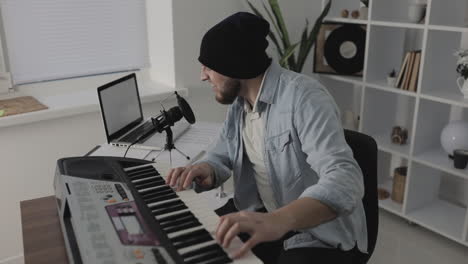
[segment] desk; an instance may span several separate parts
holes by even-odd
[[[23,240],[25,264],[47,264],[52,263],[57,264],[68,263],[68,260],[59,221],[56,203],[55,202],[55,195],[46,197],[30,200],[20,202],[21,216],[21,222],[23,234]]]

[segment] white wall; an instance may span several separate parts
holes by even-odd
[[[172,0],[147,0],[146,4],[147,8],[148,33],[148,37],[151,68],[149,71],[152,79],[171,86],[175,86],[175,74],[174,51],[173,19]]]
[[[250,11],[245,1],[241,0],[199,0],[195,1],[179,0],[173,0],[175,53],[176,81],[177,87],[199,88],[204,86],[200,81],[200,65],[198,61],[199,49],[202,37],[207,30],[226,17],[239,11]],[[315,23],[315,19],[319,16],[321,9],[321,1],[299,0],[279,0],[287,26],[290,32],[290,37],[292,42],[299,42],[305,23],[307,17],[311,26]],[[311,75],[312,73],[313,49],[302,72]],[[262,10],[261,0],[253,0],[252,3]],[[275,50],[270,48],[274,45],[270,45],[269,54],[275,58]]]

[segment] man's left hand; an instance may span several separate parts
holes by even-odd
[[[220,218],[220,222],[216,231],[216,238],[219,244],[226,248],[230,245],[232,239],[240,233],[247,233],[252,237],[247,241],[246,241],[239,251],[232,256],[234,258],[238,258],[242,256],[259,243],[262,242],[278,240],[289,231],[287,221],[278,214],[270,213],[259,213],[255,212],[241,211],[242,212],[233,213],[225,215]]]

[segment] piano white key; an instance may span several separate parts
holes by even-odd
[[[200,230],[204,228],[203,225],[199,226],[190,228],[175,232],[167,234],[169,238],[171,238],[187,233],[194,231]]]
[[[211,245],[217,244],[215,240],[211,240],[213,241],[209,241],[201,243],[197,245],[188,247],[181,249],[180,249],[177,251],[181,254],[184,254],[191,251],[204,247]]]
[[[186,190],[178,193],[180,199],[189,207],[191,212],[197,217],[202,224],[205,229],[215,238],[215,233],[219,220],[219,216],[209,206],[209,201],[203,196],[196,193],[192,190]],[[234,261],[234,263],[243,264],[253,264],[262,263],[250,250],[245,256],[241,258]],[[230,247],[224,249],[229,256],[231,256],[239,250],[243,246],[243,242],[236,236],[232,241]],[[201,247],[194,246],[194,248],[199,248]]]

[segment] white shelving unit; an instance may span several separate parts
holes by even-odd
[[[335,99],[342,113],[353,112],[359,125],[355,129],[371,136],[378,142],[378,182],[380,187],[392,193],[393,179],[393,170],[400,166],[408,166],[408,172],[406,178],[404,202],[400,204],[390,198],[379,201],[380,208],[386,210],[462,244],[468,246],[468,168],[462,170],[454,168],[453,162],[442,148],[440,141],[441,130],[451,121],[460,119],[468,122],[468,99],[464,99],[457,87],[456,58],[453,54],[457,49],[468,48],[468,0],[426,0],[426,18],[420,23],[411,23],[407,16],[409,6],[416,1],[421,4],[421,0],[370,0],[367,19],[340,18],[341,11],[346,8],[349,12],[360,9],[360,0],[333,0],[332,7],[326,21],[365,25],[367,29],[365,58],[363,76],[357,77],[321,74],[320,79],[327,87]],[[421,50],[421,63],[416,93],[387,86],[386,75],[393,69],[400,69],[405,53],[411,50]],[[408,130],[408,140],[406,145],[396,145],[391,142],[390,135],[393,126],[402,126]],[[328,1],[324,0],[322,7]]]

